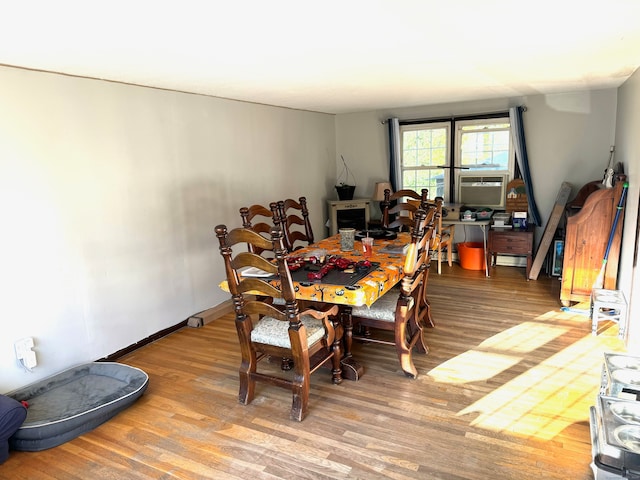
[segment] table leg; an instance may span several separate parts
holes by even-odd
[[[485,266],[485,271],[486,277],[490,277],[489,270],[489,263],[487,259],[487,241],[486,226],[484,225],[480,225],[483,235],[483,241],[485,256],[484,254]]]
[[[344,329],[344,354],[343,358],[348,358],[352,356],[351,351],[352,343],[353,327],[351,311],[351,307],[347,306],[341,309],[341,322]]]
[[[342,376],[344,379],[356,381],[364,374],[364,367],[357,362],[353,357],[351,351],[353,336],[353,325],[351,311],[351,307],[347,306],[341,308],[340,318],[344,329],[344,355],[341,362],[342,368]]]

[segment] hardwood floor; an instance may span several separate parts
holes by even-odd
[[[603,352],[624,350],[615,325],[601,324],[599,336],[592,337],[588,317],[560,311],[558,280],[541,275],[537,281],[526,282],[524,268],[496,267],[489,279],[481,272],[443,265],[443,275],[437,276],[434,262],[428,286],[436,328],[428,330],[429,354],[414,357],[420,375],[415,381],[403,376],[392,348],[379,345],[355,344],[354,354],[367,368],[362,380],[333,385],[328,370],[313,375],[309,416],[301,423],[288,420],[291,394],[283,389],[259,384],[255,401],[247,407],[237,403],[239,347],[231,314],[198,328],[184,328],[121,358],[121,362],[141,368],[151,376],[147,392],[131,407],[94,430],[56,448],[40,452],[13,452],[0,469],[1,479],[337,479],[592,479],[588,409],[597,396]]]

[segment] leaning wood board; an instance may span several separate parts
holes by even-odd
[[[567,182],[563,182],[558,193],[555,204],[550,217],[547,223],[545,230],[534,259],[529,275],[529,279],[533,280],[537,280],[540,271],[554,236],[572,188],[571,184]]]

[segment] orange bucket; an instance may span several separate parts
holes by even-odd
[[[474,270],[485,270],[485,254],[484,247],[482,242],[465,242],[457,244],[458,256],[460,264],[463,269]]]

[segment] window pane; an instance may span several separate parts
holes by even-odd
[[[425,166],[440,166],[445,165],[446,159],[447,133],[447,129],[443,128],[432,128],[434,129],[412,130],[403,132],[402,145],[402,167]]]
[[[428,149],[430,145],[430,140],[429,131],[421,130],[417,130],[419,131],[415,131],[416,137],[416,148],[421,149]]]
[[[403,170],[402,175],[402,189],[409,189],[416,190],[417,181],[416,174],[417,170]]]
[[[403,188],[410,189],[420,193],[423,188],[427,188],[429,191],[429,198],[433,198],[436,196],[445,196],[445,169],[430,169],[405,169],[403,172]]]
[[[417,152],[414,148],[414,150],[411,150],[403,152],[403,156],[402,160],[403,166],[408,167],[414,167],[419,165],[418,163],[417,156]]]
[[[509,131],[482,131],[480,132],[463,132],[461,138],[461,166],[467,167],[473,170],[479,169],[490,170],[504,170],[508,169],[509,143]]]

